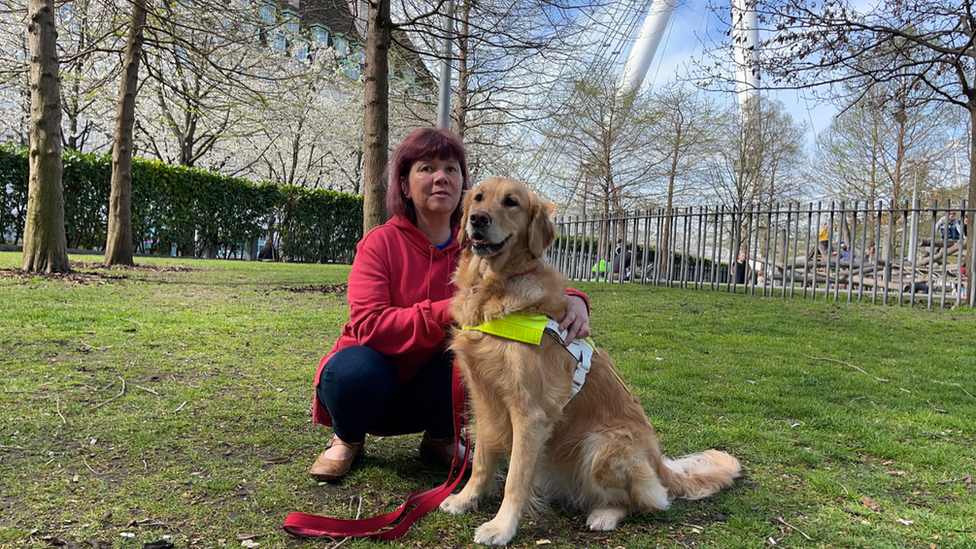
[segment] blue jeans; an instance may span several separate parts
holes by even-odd
[[[352,346],[341,350],[331,357],[322,371],[317,390],[317,397],[332,417],[334,433],[342,440],[351,443],[363,442],[366,432],[384,433],[388,435],[414,433],[426,431],[434,438],[453,437],[452,404],[452,377],[453,355],[445,352],[424,365],[412,379],[406,382],[400,382],[392,365],[381,353],[364,346]]]

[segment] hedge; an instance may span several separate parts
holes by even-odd
[[[350,262],[362,230],[363,197],[330,191],[278,186],[155,161],[133,158],[132,207],[132,226],[136,252],[167,255],[175,248],[177,255],[199,257],[211,251],[227,255],[240,250],[245,243],[266,235],[269,229],[280,237],[282,255],[292,262]],[[64,151],[63,156],[64,174],[65,230],[68,247],[79,249],[104,249],[107,237],[107,218],[111,171],[111,156]],[[28,153],[26,149],[0,144],[0,243],[7,239],[16,242],[22,238],[28,188]]]

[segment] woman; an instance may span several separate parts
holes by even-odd
[[[333,481],[346,475],[356,458],[364,453],[365,434],[392,435],[425,432],[420,448],[422,455],[450,464],[454,455],[451,391],[453,357],[446,352],[448,329],[454,323],[449,311],[455,289],[451,277],[460,254],[457,236],[461,226],[461,196],[470,186],[464,147],[457,135],[445,130],[427,128],[412,132],[396,150],[387,168],[390,179],[386,202],[392,217],[387,223],[368,232],[358,245],[348,284],[350,317],[332,351],[321,360],[317,374],[313,421],[333,427],[334,437],[312,466],[309,474],[316,480]],[[568,340],[589,335],[588,302],[583,294],[571,289],[565,316],[559,326],[569,332]]]

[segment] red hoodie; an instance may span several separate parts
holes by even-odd
[[[447,329],[453,322],[449,307],[456,288],[451,279],[461,253],[454,230],[450,242],[443,250],[439,249],[406,218],[396,215],[385,224],[370,230],[357,246],[357,252],[349,277],[347,298],[350,306],[350,319],[331,351],[320,362],[315,379],[316,386],[325,365],[336,352],[349,346],[362,345],[374,349],[390,359],[401,381],[407,381],[447,346]],[[332,426],[331,416],[315,397],[313,409],[313,422]],[[588,301],[582,292],[570,290],[570,295],[578,295]]]

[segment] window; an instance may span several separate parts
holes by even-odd
[[[312,40],[318,44],[325,45],[328,43],[328,33],[326,29],[320,25],[315,24],[311,28],[311,34]]]
[[[349,53],[349,49],[348,42],[343,38],[336,37],[334,40],[334,46],[336,50],[340,54],[344,56]]]
[[[276,12],[275,8],[272,4],[266,3],[261,7],[261,19],[263,23],[270,24],[275,24]]]
[[[303,61],[307,60],[309,57],[309,47],[310,45],[308,39],[300,38],[295,41],[294,47],[294,57],[296,60]]]
[[[299,30],[299,21],[298,14],[290,10],[283,10],[283,18],[285,22],[285,27],[288,32],[293,36],[298,34]]]
[[[360,80],[361,72],[361,66],[348,56],[342,60],[341,63],[343,68],[342,73],[349,78],[353,80]]]
[[[287,47],[287,42],[286,38],[282,33],[278,33],[275,37],[272,44],[273,48],[279,51],[285,51]]]

